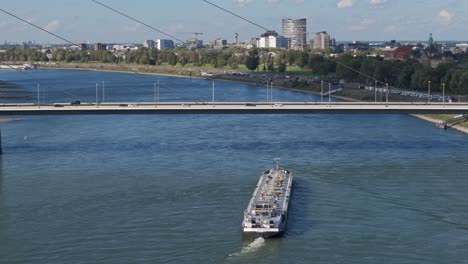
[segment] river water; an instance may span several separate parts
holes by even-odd
[[[451,130],[437,130],[433,124],[403,115],[149,115],[117,116],[26,116],[15,122],[1,124],[4,155],[0,157],[0,263],[468,263],[468,142],[466,134]],[[44,86],[40,99],[44,102],[95,101],[95,83],[106,81],[106,101],[150,101],[154,99],[154,82],[160,80],[162,101],[211,101],[211,81],[88,71],[37,70],[28,72],[36,81],[13,71],[0,71],[0,78],[31,92],[33,103],[37,80]],[[240,229],[243,213],[262,171],[271,167],[274,157],[282,158],[282,166],[291,170],[295,177],[287,234],[280,238],[263,240],[243,236]],[[244,84],[216,82],[216,98],[226,101],[261,101],[266,99],[266,88]],[[274,99],[281,101],[315,101],[321,99],[313,95],[274,89]]]

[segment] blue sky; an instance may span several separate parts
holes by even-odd
[[[429,33],[433,33],[436,40],[468,40],[468,0],[210,0],[215,3],[256,22],[262,26],[276,30],[281,33],[281,18],[308,18],[308,32],[327,31],[338,40],[427,40]],[[141,42],[145,39],[168,38],[162,35],[99,6],[90,0],[73,1],[67,0],[21,0],[5,1],[0,4],[0,8],[15,14],[68,39],[76,43],[85,41],[96,42]],[[240,34],[239,40],[246,40],[252,37],[258,37],[263,30],[219,10],[199,0],[142,0],[138,1],[120,0],[99,0],[109,5],[183,40],[193,37],[188,32],[203,32],[204,41],[220,37],[232,42],[236,33]],[[24,24],[5,14],[0,12],[0,42],[6,41],[21,42],[27,40],[34,40],[44,43],[63,43],[53,37]]]

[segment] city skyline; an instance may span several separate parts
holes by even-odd
[[[311,33],[326,31],[333,35],[337,40],[425,40],[431,32],[437,40],[468,40],[467,29],[462,26],[468,21],[468,3],[458,0],[437,1],[435,0],[406,2],[402,0],[325,0],[309,2],[302,0],[219,0],[213,2],[270,29],[282,32],[282,18],[307,19],[307,31]],[[77,43],[84,42],[110,42],[114,43],[133,42],[140,42],[144,39],[156,39],[168,37],[109,11],[91,1],[69,2],[54,0],[47,0],[39,2],[28,0],[3,3],[1,8]],[[235,42],[235,33],[240,33],[239,42],[262,35],[263,30],[200,1],[150,1],[136,5],[120,0],[103,2],[176,37],[182,39],[188,39],[194,37],[187,32],[204,32],[200,38],[206,40],[222,38]],[[43,43],[62,43],[62,41],[29,26],[3,13],[0,13],[0,28],[2,32],[1,42],[10,41],[19,43],[28,39]]]

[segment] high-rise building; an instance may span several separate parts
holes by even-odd
[[[258,41],[258,45],[256,45],[260,48],[288,48],[288,39],[282,36],[279,36],[277,32],[273,31],[267,31],[266,33],[262,34],[260,39]]]
[[[217,47],[219,48],[223,48],[221,47],[227,46],[227,40],[226,40],[219,38],[218,39],[212,40],[210,42],[210,46],[213,48]]]
[[[307,44],[307,38],[306,34],[307,30],[307,21],[304,17],[304,19],[292,20],[294,19],[283,19],[282,22],[283,35],[284,37],[289,39],[290,43],[289,42],[289,47],[293,49],[299,49],[304,48]]]
[[[143,44],[144,47],[147,48],[151,49],[155,48],[155,41],[153,40],[145,40]]]
[[[86,43],[82,43],[80,44],[80,48],[83,52],[84,51],[88,50],[88,45]]]
[[[159,39],[155,42],[157,42],[157,49],[160,50],[169,49],[173,49],[174,47],[174,42],[172,40],[166,39]]]
[[[107,47],[107,45],[105,44],[100,43],[96,43],[95,46],[95,50],[101,51],[105,51]]]
[[[325,31],[321,31],[323,32],[319,32],[314,35],[314,42],[313,46],[314,50],[325,50],[329,48],[330,46],[331,39],[329,34]]]
[[[203,40],[202,40],[195,38],[191,38],[193,39],[188,39],[185,43],[189,49],[195,49],[202,48],[204,47]]]

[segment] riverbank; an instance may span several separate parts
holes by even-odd
[[[425,115],[411,115],[411,116],[427,121],[435,124],[439,124],[444,122],[444,120],[432,117],[433,116]],[[461,125],[458,124],[458,125],[449,126],[449,128],[452,128],[461,132],[468,134],[468,127]]]
[[[53,69],[83,70],[90,70],[112,72],[132,73],[141,74],[147,74],[167,76],[175,77],[202,78],[202,72],[210,71],[214,74],[222,74],[227,70],[213,69],[195,68],[193,69],[189,67],[171,66],[147,65],[138,65],[116,64],[92,63],[49,63],[47,64],[41,64],[37,65],[38,68]]]
[[[56,63],[54,64],[44,64],[38,65],[38,68],[64,70],[91,70],[103,72],[131,73],[138,74],[156,75],[180,78],[206,79],[232,82],[250,84],[261,86],[266,85],[267,79],[271,80],[275,88],[318,95],[320,95],[320,91],[318,87],[291,87],[291,84],[296,80],[296,76],[286,78],[287,74],[255,72],[244,73],[237,70],[229,69],[197,68],[193,69],[189,67],[173,66],[159,66],[137,65],[90,63]],[[345,101],[359,101],[358,99],[342,96],[332,96]]]
[[[113,72],[143,74],[167,76],[181,78],[186,78],[209,79],[251,84],[258,85],[266,85],[266,79],[270,78],[274,83],[275,88],[298,92],[320,95],[321,89],[318,85],[303,85],[299,87],[291,87],[296,82],[306,82],[308,81],[294,76],[286,76],[286,74],[272,73],[267,74],[261,73],[240,73],[236,70],[197,68],[193,69],[189,67],[171,66],[128,65],[114,64],[104,64],[100,63],[96,64],[88,63],[58,63],[56,64],[44,64],[38,65],[38,67],[48,69],[79,70],[92,70],[106,72]],[[344,101],[369,101],[374,98],[374,93],[363,90],[350,89],[331,96]],[[413,116],[435,124],[443,122],[444,120],[435,118],[427,115],[411,115]],[[461,125],[450,126],[450,127],[468,134],[468,127]],[[391,101],[400,101],[401,98],[390,98]]]

